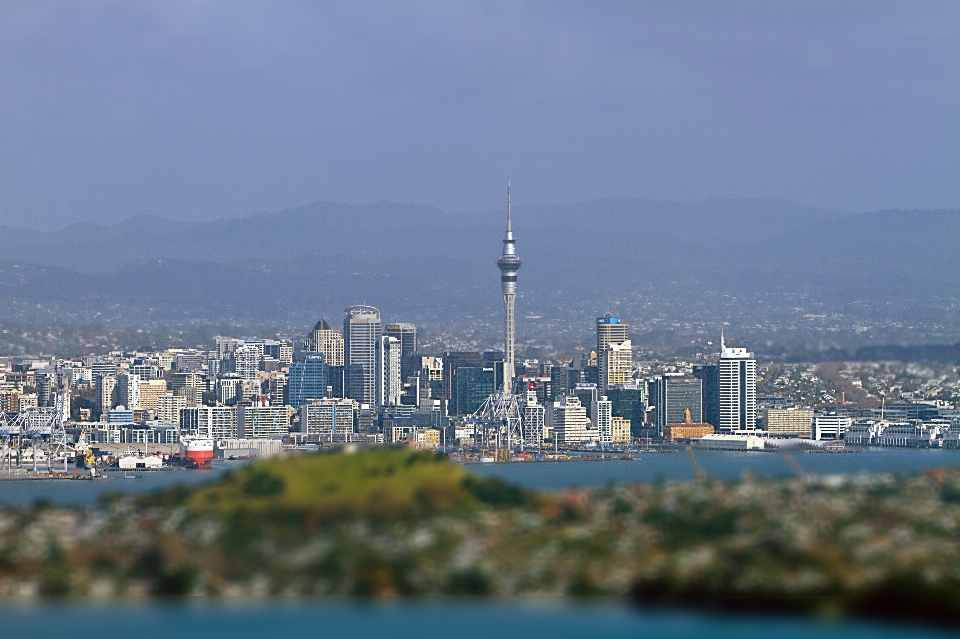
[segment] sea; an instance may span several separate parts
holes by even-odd
[[[635,609],[612,602],[585,604],[555,600],[495,601],[430,600],[413,602],[404,600],[376,604],[352,601],[332,601],[319,605],[298,600],[290,602],[252,601],[210,603],[156,604],[121,602],[71,602],[56,604],[0,605],[0,629],[5,637],[120,636],[141,639],[188,639],[301,637],[308,638],[433,638],[479,639],[495,636],[501,639],[545,637],[556,639],[666,637],[673,639],[811,639],[884,639],[903,638],[934,639],[957,636],[941,629],[864,621],[801,619],[777,617],[729,616]]]
[[[696,477],[695,462],[708,477],[724,480],[741,478],[749,474],[762,478],[793,477],[799,471],[806,475],[828,476],[873,473],[909,474],[931,468],[960,467],[960,449],[916,449],[868,448],[863,450],[838,453],[715,451],[695,451],[693,459],[686,451],[660,452],[641,452],[632,459],[551,461],[466,464],[467,470],[485,476],[493,476],[534,490],[562,490],[568,488],[600,487],[614,483],[627,483],[688,480]],[[15,506],[41,501],[61,505],[86,505],[112,494],[136,494],[150,492],[180,484],[192,484],[208,481],[247,462],[216,460],[212,469],[123,472],[107,472],[105,479],[86,481],[63,479],[18,479],[0,480],[0,504]]]

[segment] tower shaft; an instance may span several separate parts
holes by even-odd
[[[501,274],[502,291],[504,300],[505,316],[504,392],[511,392],[513,379],[515,371],[515,324],[514,311],[517,286],[517,274],[522,262],[516,254],[515,241],[512,229],[512,215],[510,197],[510,185],[508,181],[507,190],[507,226],[503,244],[503,252],[497,264]]]
[[[514,360],[515,348],[515,320],[514,316],[515,300],[515,293],[504,294],[505,322],[505,352],[504,375],[504,388],[507,393],[512,387],[512,383],[515,371],[515,364]]]

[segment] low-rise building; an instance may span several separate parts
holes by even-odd
[[[683,423],[679,424],[667,424],[664,429],[664,441],[669,443],[681,439],[699,439],[714,434],[714,427],[706,423]]]
[[[720,434],[709,434],[697,439],[695,443],[698,448],[713,450],[762,450],[764,447],[764,440],[758,436],[752,435]]]
[[[814,415],[813,409],[793,407],[789,408],[767,407],[763,410],[763,418],[764,428],[770,436],[808,436],[811,432]]]
[[[416,440],[418,448],[435,448],[440,446],[440,433],[439,429],[429,428],[416,431]]]
[[[145,469],[158,469],[162,467],[162,459],[155,455],[140,456],[134,455],[127,455],[119,459],[118,466],[122,470]]]
[[[627,442],[631,441],[631,423],[630,419],[622,417],[612,417],[611,420],[612,438],[613,442]]]
[[[852,419],[846,416],[842,416],[835,413],[820,414],[813,418],[811,435],[813,439],[817,440],[834,439],[843,439],[852,425]]]

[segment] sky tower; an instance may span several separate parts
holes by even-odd
[[[503,254],[496,263],[500,271],[505,310],[505,353],[504,376],[504,393],[510,393],[512,389],[512,384],[515,371],[514,357],[515,353],[515,323],[514,312],[517,282],[517,274],[522,262],[516,254],[515,241],[512,229],[512,220],[510,198],[510,184],[508,180],[507,191],[507,225],[506,232],[503,242]]]

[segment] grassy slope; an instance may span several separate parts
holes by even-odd
[[[372,448],[357,454],[327,453],[270,459],[229,474],[219,481],[180,495],[189,510],[195,513],[266,512],[312,513],[333,517],[376,516],[390,518],[404,518],[468,508],[478,501],[490,503],[515,503],[523,497],[517,489],[473,477],[460,466],[440,457],[404,448]]]

